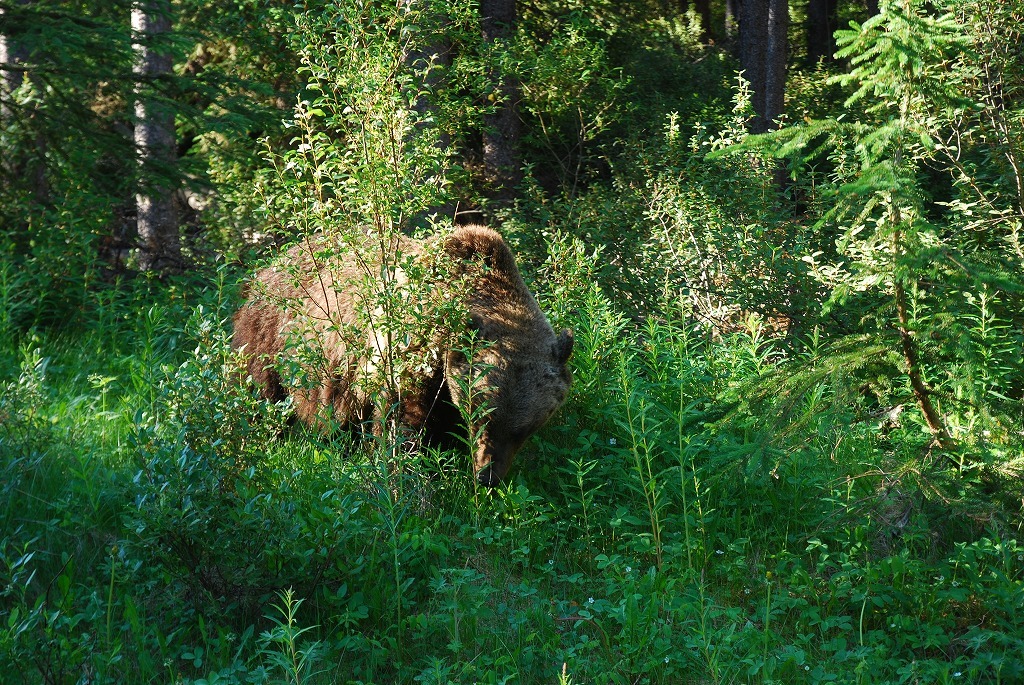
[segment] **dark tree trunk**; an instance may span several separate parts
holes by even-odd
[[[519,85],[514,77],[495,68],[490,73],[494,111],[484,116],[482,149],[484,170],[491,199],[501,204],[508,204],[513,200],[515,188],[523,180],[518,149],[521,134],[521,124],[518,112],[520,93]],[[482,32],[485,42],[492,44],[508,40],[512,37],[516,16],[515,0],[481,0],[480,7]]]
[[[420,121],[430,118],[439,111],[433,95],[442,85],[444,75],[452,64],[451,43],[444,33],[448,20],[446,16],[436,16],[429,12],[429,4],[423,0],[404,0],[405,5],[415,16],[419,26],[418,35],[410,44],[404,56],[404,64],[413,73],[415,86],[418,94],[413,103],[413,109],[419,116]],[[444,137],[443,144],[447,145],[451,142]]]
[[[837,28],[837,5],[836,0],[809,0],[807,11],[806,29],[807,49],[807,59],[810,64],[814,64],[823,58],[827,61],[833,61],[836,48],[833,34]]]
[[[178,219],[173,197],[172,171],[176,162],[176,144],[173,108],[155,95],[152,84],[172,74],[172,55],[161,39],[171,30],[170,0],[139,0],[131,12],[136,55],[135,73],[139,79],[136,92],[134,138],[140,165],[140,186],[136,199],[137,221],[139,241],[138,264],[141,271],[177,271],[182,267]]]
[[[783,112],[787,71],[789,15],[788,0],[769,0],[768,19],[768,39],[765,57],[766,67],[764,92],[765,106],[763,117],[765,121],[765,130],[777,129],[779,119]]]
[[[923,376],[918,351],[918,345],[913,335],[905,286],[900,278],[893,278],[894,297],[899,325],[898,329],[908,378],[919,407],[932,434],[935,445],[945,449],[952,447],[952,440],[941,416],[931,399],[932,391],[928,387]],[[905,258],[904,235],[902,230],[897,230],[892,237],[892,247],[897,259]],[[899,225],[901,218],[898,210],[893,220]]]
[[[36,203],[45,205],[49,200],[49,187],[46,169],[46,139],[39,129],[34,108],[18,112],[13,100],[13,93],[24,84],[26,71],[31,61],[30,51],[14,30],[9,34],[0,32],[0,124],[7,125],[18,119],[32,140],[27,137],[19,148],[6,150],[1,162],[4,174],[11,183],[26,182]],[[19,9],[27,7],[30,0],[18,0],[15,4]],[[29,72],[31,83],[41,91],[38,79]],[[4,8],[0,7],[0,18],[5,14]],[[22,18],[18,23],[24,24],[26,20]]]
[[[417,40],[411,44],[404,57],[405,66],[413,73],[416,92],[412,107],[416,115],[415,136],[427,130],[431,119],[437,126],[437,116],[440,111],[434,94],[442,87],[447,72],[452,63],[452,44],[443,32],[449,21],[446,16],[428,16],[419,16],[421,34],[427,36],[421,41]],[[427,207],[409,219],[406,229],[411,232],[414,228],[424,225],[430,217],[442,216],[451,218],[455,211],[455,203],[446,203]],[[437,134],[436,144],[443,153],[450,150],[452,142],[447,132],[440,130]],[[421,11],[420,6],[430,7],[422,0],[405,0],[406,6],[415,11]]]
[[[739,55],[740,67],[751,90],[752,105],[755,112],[755,120],[751,125],[752,132],[759,133],[765,130],[764,124],[765,103],[764,99],[767,49],[768,41],[768,0],[739,0]]]
[[[751,133],[763,133],[776,127],[783,109],[786,77],[788,14],[788,0],[740,0],[739,15],[740,29],[739,52],[741,68],[746,79],[750,83],[752,103],[756,115],[750,125]]]

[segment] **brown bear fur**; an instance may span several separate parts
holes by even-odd
[[[368,274],[388,273],[401,281],[405,274],[401,268],[388,271],[362,257],[318,258],[317,244],[299,244],[288,251],[282,264],[256,273],[248,299],[234,317],[233,346],[247,354],[249,373],[269,399],[279,400],[291,395],[296,416],[306,424],[317,425],[328,413],[341,424],[381,420],[374,410],[374,391],[368,379],[383,361],[398,357],[397,386],[387,389],[398,408],[399,423],[430,442],[467,429],[475,438],[474,470],[480,483],[493,487],[504,477],[516,452],[529,437],[546,422],[565,399],[572,380],[566,363],[574,345],[571,330],[556,335],[523,281],[509,247],[497,232],[479,225],[458,228],[437,246],[401,237],[392,247],[420,264],[430,260],[431,247],[438,247],[450,264],[448,273],[415,292],[415,297],[435,297],[455,301],[470,320],[468,324],[435,320],[419,325],[421,335],[390,336],[382,329],[363,331],[358,311]],[[463,426],[462,414],[484,417],[477,426]],[[466,358],[471,332],[476,341],[472,359]],[[353,334],[366,343],[353,346]],[[402,343],[386,342],[393,337],[401,338]]]

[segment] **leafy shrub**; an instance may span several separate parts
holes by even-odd
[[[194,354],[163,383],[155,411],[140,413],[134,443],[142,466],[135,478],[135,508],[130,521],[132,553],[153,560],[161,578],[175,583],[197,602],[213,599],[223,606],[236,603],[251,606],[278,589],[291,585],[306,587],[325,571],[340,538],[353,532],[344,530],[345,516],[350,507],[325,486],[319,492],[305,489],[311,481],[323,484],[327,466],[295,470],[273,462],[273,444],[285,428],[289,407],[264,401],[244,381],[244,362],[231,348],[222,324],[200,308],[188,326],[198,345]]]

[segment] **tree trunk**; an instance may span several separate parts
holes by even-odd
[[[171,31],[170,0],[141,0],[132,8],[132,26],[136,56],[135,73],[137,77],[134,138],[140,167],[140,187],[136,197],[137,225],[139,239],[138,266],[141,271],[176,271],[182,268],[179,228],[173,197],[172,171],[176,162],[176,145],[173,109],[154,94],[153,83],[172,74],[172,57],[162,38]]]
[[[32,139],[30,143],[26,137],[17,149],[8,149],[1,163],[8,180],[14,183],[25,181],[36,203],[45,205],[49,200],[49,187],[46,169],[46,155],[47,147],[44,134],[38,129],[38,122],[35,118],[37,104],[18,113],[13,100],[13,93],[24,84],[26,70],[31,61],[30,51],[19,38],[16,30],[9,33],[0,33],[0,92],[0,125],[6,126],[13,123],[15,119],[20,119],[21,127]],[[30,81],[37,90],[42,91],[37,77],[28,72]],[[23,12],[30,0],[19,0],[14,4]],[[5,14],[4,8],[0,7],[0,18]],[[24,25],[27,20],[23,18],[18,22]]]
[[[498,68],[492,68],[490,75],[492,90],[488,99],[493,96],[494,111],[484,116],[482,149],[484,170],[490,198],[500,204],[509,204],[514,197],[515,187],[523,180],[518,150],[521,133],[521,124],[518,112],[520,93],[519,85],[513,75],[502,73]],[[513,34],[516,15],[515,0],[480,0],[481,28],[485,42],[493,44],[510,39]]]
[[[405,63],[416,75],[416,84],[420,93],[414,100],[412,108],[419,116],[419,122],[433,117],[439,110],[432,96],[441,85],[444,73],[451,64],[451,42],[439,40],[429,46],[411,48],[405,56]],[[449,137],[443,133],[440,143],[446,148],[450,143]]]
[[[712,39],[716,32],[712,32],[711,21],[711,13],[710,0],[693,0],[693,8],[701,23],[701,31],[700,38],[703,43],[707,43]],[[680,9],[684,15],[689,10],[690,4],[690,0],[680,0]]]
[[[765,82],[765,109],[763,114],[765,130],[777,129],[779,119],[784,110],[784,100],[787,72],[789,15],[788,0],[769,0],[768,17],[768,37],[765,58],[766,65]]]
[[[765,98],[764,100],[768,33],[768,0],[739,0],[739,55],[740,67],[744,77],[750,84],[752,104],[756,117],[749,127],[753,133],[761,133],[768,129],[764,126]]]
[[[731,41],[735,39],[738,33],[739,13],[739,0],[725,0],[724,7],[724,19],[725,37],[727,41]]]
[[[807,62],[812,65],[823,59],[829,62],[834,61],[834,55],[836,48],[833,34],[837,27],[837,7],[836,0],[809,0],[805,27],[807,44]]]
[[[434,95],[442,87],[444,79],[452,62],[452,44],[443,31],[449,22],[446,16],[419,15],[420,33],[430,37],[422,41],[418,40],[410,45],[404,56],[404,64],[414,76],[415,91],[412,109],[416,115],[416,122],[412,136],[420,135],[429,128],[431,119],[437,127],[437,115],[440,111]],[[449,200],[439,204],[431,205],[409,218],[405,229],[411,233],[415,228],[425,225],[431,217],[443,217],[454,218],[455,204]],[[442,130],[437,132],[436,146],[443,153],[448,153],[452,143],[450,135]],[[429,4],[421,0],[405,0],[406,7],[413,12],[422,13],[429,11]]]
[[[951,447],[951,439],[942,419],[931,399],[931,392],[924,380],[919,359],[918,348],[912,332],[906,290],[898,274],[892,277],[894,301],[897,317],[901,348],[906,366],[906,372],[919,407],[933,437],[934,444],[944,449]],[[899,227],[902,220],[900,208],[897,207],[892,217],[897,227],[893,234],[891,246],[896,259],[894,268],[898,267],[898,262],[905,258],[904,233]],[[909,99],[905,99],[900,116],[905,119],[909,104]],[[896,164],[900,164],[902,152],[898,150]]]
[[[907,374],[912,390],[931,433],[935,444],[943,448],[951,447],[950,437],[942,419],[931,400],[931,392],[924,380],[921,371],[916,342],[911,331],[905,289],[897,280],[894,285],[894,296],[899,324],[898,328]]]
[[[739,48],[741,68],[752,92],[752,105],[756,115],[750,126],[751,133],[763,133],[777,127],[779,117],[783,111],[786,77],[788,15],[788,0],[740,0],[739,13],[740,33]]]
[[[15,37],[6,33],[0,33],[0,67],[3,71],[0,83],[0,122],[6,124],[11,118],[13,114],[11,99],[11,94],[18,89],[23,81],[23,73],[20,69],[27,57],[27,52]],[[0,18],[5,14],[5,9],[0,6]]]

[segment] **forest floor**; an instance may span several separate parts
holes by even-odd
[[[800,399],[798,418],[782,425],[734,410],[747,381],[779,367],[786,357],[753,317],[741,332],[713,339],[671,317],[636,328],[593,289],[572,309],[553,298],[543,302],[555,319],[576,329],[574,395],[551,423],[523,449],[507,485],[492,491],[475,487],[465,454],[424,451],[400,456],[389,446],[341,434],[330,440],[284,424],[281,409],[248,396],[234,379],[227,324],[236,301],[222,281],[130,288],[98,294],[94,318],[70,332],[39,331],[3,341],[0,404],[0,663],[11,682],[354,683],[1024,683],[1024,554],[1019,527],[994,503],[986,509],[965,505],[949,488],[949,469],[928,454],[926,432],[910,406],[898,417],[853,411],[825,381]]]

